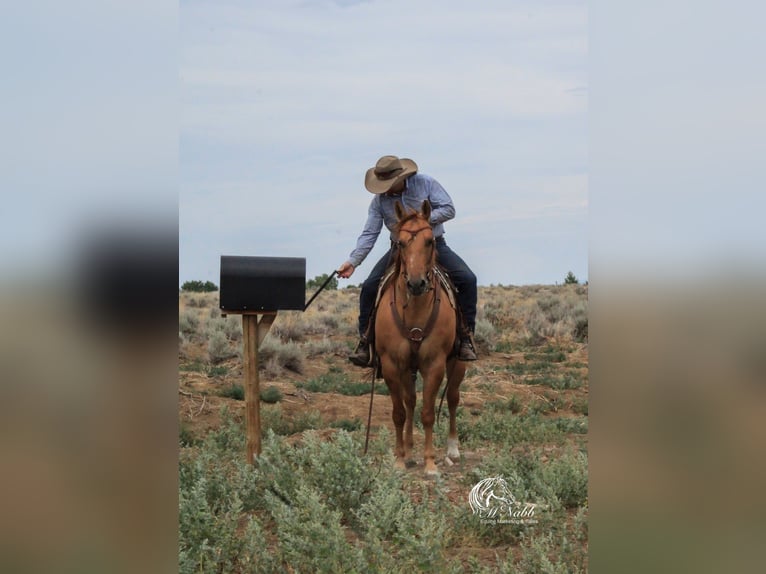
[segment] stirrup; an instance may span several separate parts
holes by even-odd
[[[354,352],[348,358],[351,363],[357,366],[364,367],[372,366],[371,353],[370,345],[365,338],[361,338]]]

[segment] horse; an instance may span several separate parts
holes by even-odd
[[[466,363],[457,360],[455,350],[458,317],[456,307],[447,297],[436,263],[437,255],[435,240],[430,222],[431,206],[426,199],[419,210],[406,210],[398,200],[395,205],[397,224],[394,230],[394,268],[392,278],[383,286],[375,317],[375,349],[381,373],[389,390],[393,408],[392,417],[396,432],[395,467],[403,469],[412,456],[413,442],[413,418],[416,401],[416,377],[419,370],[423,380],[421,421],[424,429],[424,452],[425,474],[430,478],[439,476],[433,444],[433,428],[435,416],[435,403],[443,378],[447,375],[446,393],[450,418],[447,445],[447,456],[454,461],[459,460],[456,412],[460,396],[459,387],[465,375]]]

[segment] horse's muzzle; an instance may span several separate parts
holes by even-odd
[[[411,295],[416,296],[422,295],[427,292],[429,287],[428,283],[425,278],[417,279],[411,279],[411,278],[406,281],[407,288]]]

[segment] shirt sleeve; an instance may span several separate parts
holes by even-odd
[[[351,253],[349,257],[349,262],[356,268],[362,263],[374,246],[382,228],[383,224],[383,216],[379,204],[377,196],[371,202],[368,211],[368,218],[363,230],[357,241],[356,247]]]
[[[455,209],[452,199],[438,181],[432,179],[430,182],[428,197],[432,209],[431,214],[431,224],[436,225],[441,224],[455,217]]]

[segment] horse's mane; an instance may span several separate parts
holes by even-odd
[[[408,212],[405,217],[397,222],[393,230],[398,233],[400,231],[404,224],[414,219],[419,218],[425,220],[425,218],[423,218],[421,213],[408,207]],[[431,222],[426,222],[429,223],[429,227]]]

